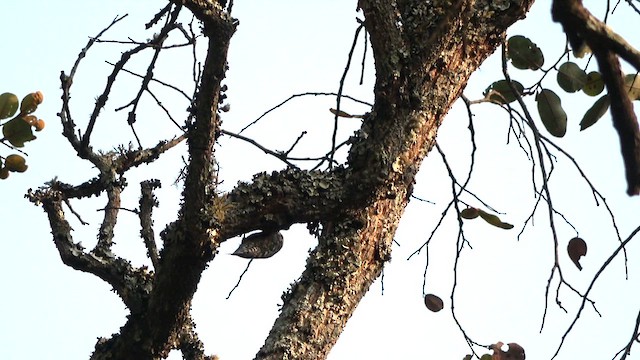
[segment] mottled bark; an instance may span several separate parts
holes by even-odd
[[[197,97],[195,101],[194,118],[188,129],[189,162],[185,180],[182,206],[177,220],[167,228],[163,234],[164,246],[160,254],[159,265],[153,278],[153,284],[143,308],[138,312],[132,312],[120,334],[98,345],[92,359],[118,358],[147,359],[166,357],[171,349],[175,348],[182,335],[192,333],[183,329],[186,325],[191,328],[190,303],[207,262],[211,260],[219,242],[218,220],[206,211],[215,196],[216,178],[214,168],[213,146],[219,133],[219,117],[217,113],[221,83],[224,78],[229,43],[237,24],[223,11],[221,4],[193,1],[184,4],[202,20],[204,32],[208,40],[208,50]]]
[[[358,139],[351,148],[345,186],[352,195],[337,220],[322,221],[323,230],[317,248],[310,254],[305,272],[285,298],[282,311],[256,359],[321,359],[326,357],[361,299],[381,272],[385,262],[390,259],[391,242],[409,197],[416,172],[422,160],[433,146],[437,130],[448,110],[461,93],[471,75],[488,55],[501,43],[506,28],[525,14],[533,1],[512,2],[504,12],[493,7],[494,1],[362,1],[358,2],[365,15],[365,26],[370,35],[376,64],[375,104],[370,114],[365,119]]]

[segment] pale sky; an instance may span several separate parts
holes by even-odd
[[[0,359],[87,359],[98,337],[108,337],[124,324],[127,310],[105,282],[63,265],[53,244],[45,213],[22,198],[25,192],[57,176],[61,181],[75,184],[88,180],[96,171],[77,158],[62,136],[56,113],[60,110],[59,71],[69,71],[82,47],[118,15],[131,14],[103,38],[108,39],[148,39],[154,32],[143,33],[145,23],[164,5],[165,1],[37,1],[0,3],[0,13],[5,14],[2,48],[3,81],[1,91],[22,95],[40,89],[46,98],[36,112],[48,125],[27,147],[29,170],[1,182],[0,270],[4,296],[0,302]],[[465,222],[464,231],[474,249],[465,248],[460,259],[455,304],[456,316],[469,336],[480,343],[517,342],[525,348],[528,359],[550,359],[579,305],[579,297],[562,285],[559,298],[570,313],[566,314],[554,304],[557,275],[553,282],[545,326],[540,334],[545,289],[553,262],[553,245],[545,206],[540,208],[518,241],[517,236],[535,203],[528,160],[513,140],[507,145],[508,115],[495,105],[486,104],[473,107],[478,149],[474,177],[468,188],[503,214],[500,218],[516,226],[507,232],[477,221]],[[446,309],[434,314],[424,307],[422,289],[425,253],[406,259],[427,239],[451,196],[451,186],[440,156],[434,150],[424,162],[413,194],[436,204],[411,201],[397,233],[392,262],[385,268],[383,296],[379,279],[372,285],[328,359],[462,359],[469,351],[450,312],[457,223],[455,213],[450,213],[432,241],[426,290],[443,298]],[[235,1],[232,15],[241,21],[230,48],[227,96],[232,110],[223,115],[223,129],[236,132],[290,95],[305,92],[336,92],[357,24],[356,1],[313,1]],[[230,255],[241,239],[229,239],[204,274],[192,306],[198,332],[208,351],[224,360],[254,358],[277,316],[281,295],[303,270],[307,252],[317,244],[301,224],[284,232],[284,249],[272,258],[254,262],[230,300],[224,300],[248,262]],[[610,359],[630,339],[638,308],[639,247],[634,240],[629,247],[629,280],[625,282],[624,261],[620,257],[604,272],[591,295],[602,317],[587,307],[557,359]],[[555,142],[571,152],[614,211],[623,240],[638,224],[638,198],[627,198],[619,146],[609,117],[581,133],[578,124],[585,110],[597,99],[581,94],[566,94],[557,88],[553,71],[542,84],[559,92],[570,120],[566,137]],[[560,260],[565,280],[583,292],[597,270],[618,244],[605,208],[597,206],[583,178],[560,154],[550,184],[554,205],[588,243],[589,251],[579,272],[562,249]],[[271,149],[286,150],[301,132],[307,130],[296,155],[321,155],[329,148],[335,98],[316,97],[296,99],[243,133]],[[137,207],[140,181],[151,177],[161,179],[160,206],[154,213],[157,234],[175,216],[181,188],[172,185],[182,162],[183,148],[166,155],[159,163],[137,169],[130,174],[122,207]],[[84,125],[111,69],[103,60],[116,61],[125,46],[103,44],[93,47],[80,69],[72,89],[72,109],[77,123]],[[283,169],[283,163],[244,142],[223,137],[216,149],[224,192],[260,171]],[[559,25],[550,22],[550,1],[538,0],[528,18],[516,24],[508,33],[528,36],[543,49],[547,70],[564,50],[564,36]],[[124,76],[94,133],[95,148],[108,149],[135,141],[126,124],[126,112],[114,112],[113,108],[126,104],[137,90],[134,79]],[[447,116],[437,138],[460,180],[466,177],[470,148],[465,107],[458,102]],[[123,211],[117,223],[115,251],[138,265],[147,264],[136,215]],[[105,204],[103,198],[71,202],[90,225],[84,226],[68,213],[75,239],[92,248]],[[155,76],[191,92],[189,51],[177,50],[160,62]],[[174,133],[176,127],[149,101],[137,124],[144,145],[153,145],[158,137]],[[359,44],[344,93],[372,102],[373,62],[366,63],[364,85],[358,85],[363,43]],[[492,56],[472,78],[464,93],[471,99],[481,99],[484,88],[501,77],[499,56]],[[622,3],[609,23],[633,44],[640,44],[634,25],[640,18]],[[157,90],[179,120],[187,102],[174,92]],[[360,124],[357,119],[342,119],[339,137],[346,140]],[[557,217],[561,248],[577,233]],[[541,73],[512,70],[512,77],[529,86]],[[353,114],[365,113],[367,108],[344,99],[342,109]],[[604,3],[588,0],[596,16],[604,15]],[[633,349],[630,359],[640,359],[640,349]],[[470,196],[463,199],[480,207]],[[535,102],[527,100],[535,115]],[[12,153],[5,147],[2,156]]]

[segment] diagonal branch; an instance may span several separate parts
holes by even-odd
[[[489,54],[494,51],[505,29],[521,16],[532,3],[524,0],[519,6],[512,2],[509,11],[492,11],[491,15],[486,14],[485,1],[479,1],[477,7],[468,11],[485,15],[470,20],[467,11],[461,13],[451,10],[450,1],[412,1],[360,0],[358,4],[365,14],[364,24],[371,38],[376,67],[375,103],[370,114],[363,119],[363,125],[355,138],[349,153],[344,186],[349,199],[333,220],[323,221],[318,246],[310,254],[305,271],[300,278],[284,296],[282,310],[256,359],[324,359],[360,300],[375,279],[380,276],[384,265],[390,258],[393,235],[409,198],[415,175],[422,160],[433,146],[438,128],[451,105],[459,97],[470,75]],[[414,27],[434,31],[437,35],[424,35],[433,40],[435,50],[424,48],[431,44],[416,41],[409,46],[403,36],[403,29]],[[453,34],[438,33],[438,29],[429,29],[428,21],[437,23],[441,20],[458,24],[467,20],[474,22],[468,28],[456,27]],[[409,19],[397,15],[404,10],[430,11],[434,8],[434,19],[426,16]],[[367,205],[359,210],[348,209],[351,201]],[[473,56],[467,56],[467,49],[475,49]],[[474,2],[462,1],[462,8]]]

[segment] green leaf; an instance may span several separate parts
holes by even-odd
[[[595,102],[592,107],[588,109],[580,123],[580,131],[584,130],[596,123],[607,111],[610,105],[609,95],[604,95]]]
[[[460,213],[461,217],[465,219],[474,219],[478,217],[479,215],[479,211],[477,208],[469,207],[465,209],[463,209]]]
[[[485,90],[484,95],[490,100],[499,104],[505,104],[510,103],[516,100],[516,97],[506,80],[500,80],[493,83]],[[522,95],[524,88],[520,82],[512,80],[512,84],[519,94]]]
[[[587,74],[587,80],[582,89],[584,93],[590,96],[596,96],[600,94],[604,89],[605,85],[600,73],[596,71],[594,71]]]
[[[566,62],[559,67],[557,75],[557,81],[560,87],[567,92],[573,93],[583,88],[587,81],[587,74],[576,64],[572,62]]]
[[[636,100],[640,99],[640,74],[629,74],[625,76],[625,87],[629,96],[631,100]]]
[[[513,225],[504,222],[497,216],[493,214],[490,214],[480,209],[478,209],[478,213],[480,217],[486,221],[488,223],[494,226],[504,229],[509,229],[513,228]]]
[[[550,134],[557,137],[562,137],[566,134],[567,122],[567,116],[561,105],[561,99],[552,91],[544,88],[536,97],[537,106],[540,117],[545,127]]]
[[[491,360],[493,359],[492,355],[488,354],[483,354],[480,358],[480,360]]]
[[[13,116],[16,112],[18,108],[19,103],[18,98],[15,94],[11,93],[4,93],[0,95],[0,119],[4,119]]]
[[[544,57],[542,52],[538,46],[529,39],[521,35],[511,36],[508,41],[507,56],[511,61],[513,66],[519,69],[527,69],[536,70],[542,67],[544,63]]]
[[[13,146],[18,147],[24,147],[24,143],[36,139],[36,138],[33,134],[31,126],[25,121],[21,117],[16,117],[6,123],[3,127],[2,131],[5,139],[9,141]]]

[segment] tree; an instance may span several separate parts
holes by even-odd
[[[357,117],[362,119],[362,128],[342,146],[332,136],[332,148],[319,161],[327,170],[306,170],[295,164],[289,152],[270,152],[288,165],[284,170],[257,174],[251,183],[241,183],[229,192],[219,193],[214,147],[220,136],[241,137],[221,129],[227,49],[238,24],[229,14],[233,4],[187,1],[168,4],[151,23],[162,21],[162,29],[150,41],[138,43],[117,62],[107,86],[98,100],[87,126],[80,129],[71,113],[70,95],[80,59],[68,74],[62,73],[63,107],[60,113],[65,136],[80,158],[87,160],[99,171],[98,176],[75,186],[54,180],[47,187],[29,192],[29,199],[45,208],[61,260],[75,269],[96,275],[111,285],[131,312],[120,333],[97,343],[93,358],[152,358],[165,356],[173,347],[180,348],[187,358],[206,358],[190,315],[190,304],[205,266],[214,260],[218,246],[227,239],[254,231],[271,235],[296,223],[306,223],[318,239],[318,245],[309,255],[305,272],[283,297],[283,309],[257,358],[324,358],[360,301],[389,259],[395,230],[412,193],[413,181],[423,158],[434,147],[436,133],[452,103],[459,98],[468,79],[486,57],[503,43],[505,29],[525,14],[532,2],[498,4],[480,1],[436,2],[408,2],[360,1],[364,28],[370,37],[376,69],[375,100],[370,111]],[[156,56],[164,49],[170,31],[182,33],[190,46],[197,36],[176,22],[179,12],[191,11],[201,23],[208,51],[201,70],[193,73],[198,86],[191,102],[183,134],[148,148],[132,146],[103,154],[93,149],[91,139],[101,111],[111,93],[111,85],[132,54],[150,48]],[[124,174],[141,164],[150,163],[186,139],[189,156],[184,172],[183,197],[177,218],[161,233],[162,249],[157,250],[150,220],[154,202],[153,191],[159,184],[154,180],[144,181],[138,214],[153,271],[135,266],[112,253],[115,221],[122,212],[121,195],[126,185]],[[108,199],[96,247],[87,252],[74,240],[64,207],[70,199],[89,197],[105,193]],[[139,94],[129,106],[128,122],[135,134],[136,108],[153,79],[154,57],[143,79]],[[354,117],[342,111],[340,94],[334,111],[336,130],[341,119]],[[455,184],[453,205],[459,215],[464,213],[457,198],[460,193]],[[340,161],[335,150],[349,146],[346,161]],[[553,218],[551,198],[541,190],[540,197],[549,203],[549,214]],[[484,218],[497,225],[505,224],[485,214]],[[83,55],[100,37],[92,38]],[[579,29],[580,38],[592,39]],[[626,171],[634,178],[631,164]]]

